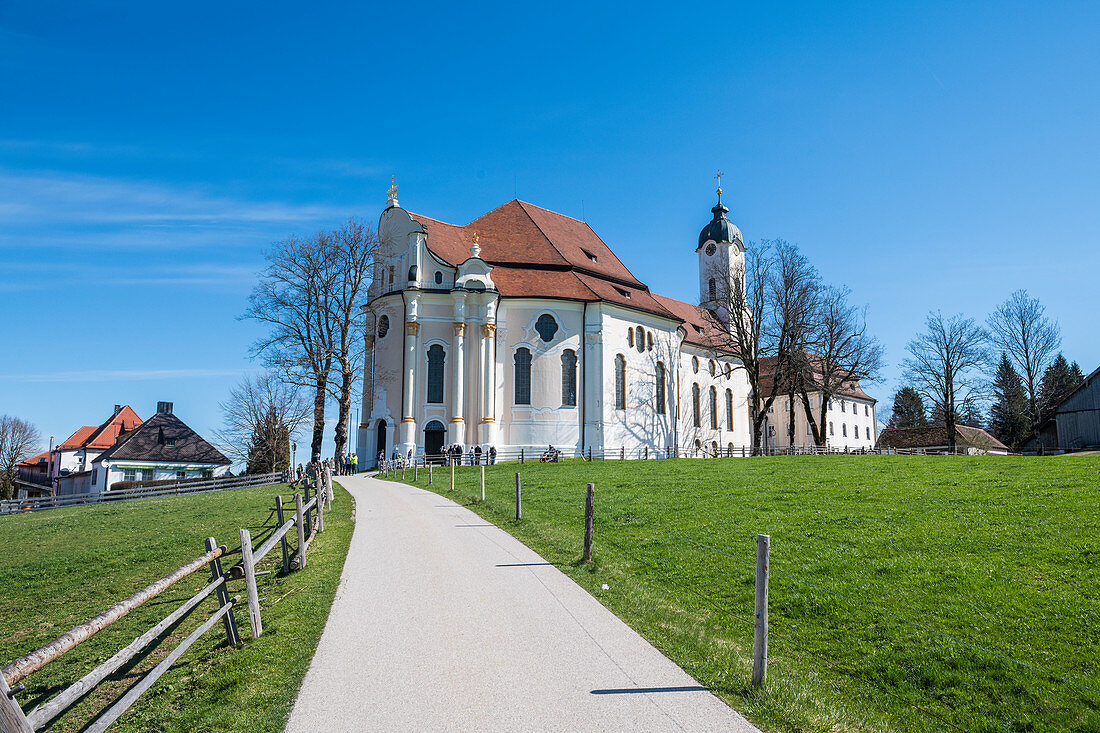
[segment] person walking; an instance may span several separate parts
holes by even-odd
[[[358,459],[357,454],[353,452],[351,455],[351,474],[356,474],[358,469],[357,470]]]

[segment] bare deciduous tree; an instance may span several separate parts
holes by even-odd
[[[802,361],[803,370],[797,373],[800,395],[815,444],[824,447],[827,439],[825,428],[828,408],[832,398],[844,388],[858,382],[875,381],[883,367],[884,351],[880,342],[867,331],[866,309],[859,309],[849,302],[850,291],[846,288],[829,286],[819,292],[818,311],[814,319],[812,336],[807,340],[810,356]],[[809,391],[821,391],[821,399],[816,419],[808,396]]]
[[[960,314],[946,318],[939,312],[929,314],[926,320],[926,331],[916,336],[906,347],[911,357],[904,360],[904,378],[911,383],[917,391],[933,404],[933,414],[944,422],[949,450],[954,451],[956,446],[956,425],[961,414],[974,406],[981,397],[983,384],[978,374],[988,361],[986,346],[989,335],[971,318],[965,318]]]
[[[279,470],[290,461],[290,442],[309,421],[313,407],[301,394],[301,388],[283,380],[281,376],[269,371],[252,377],[245,376],[231,391],[228,400],[220,404],[223,414],[223,426],[216,434],[218,441],[226,452],[237,461],[246,464],[250,473],[266,473]]]
[[[1027,392],[1033,425],[1038,427],[1040,420],[1040,390],[1043,373],[1054,357],[1061,343],[1060,329],[1056,322],[1045,316],[1045,309],[1037,298],[1029,297],[1026,290],[1021,289],[1016,291],[989,316],[987,323],[991,339],[998,348],[1007,354],[1009,359],[1021,375]],[[1042,434],[1040,430],[1037,434],[1039,453],[1043,451]]]
[[[333,272],[330,296],[324,299],[329,310],[328,316],[332,323],[332,351],[339,374],[339,382],[330,388],[338,404],[338,419],[335,429],[335,455],[345,455],[348,451],[348,423],[354,390],[364,357],[363,323],[359,300],[360,294],[366,291],[368,278],[373,269],[374,258],[378,248],[378,238],[373,228],[356,219],[351,219],[333,234],[329,265]]]
[[[267,366],[276,370],[290,383],[310,389],[313,394],[313,427],[310,454],[320,454],[323,437],[329,375],[335,356],[331,298],[335,273],[331,265],[332,234],[319,232],[309,238],[291,237],[275,243],[265,255],[268,265],[250,295],[248,308],[244,316],[268,325],[270,331],[253,344],[252,353],[261,357]]]
[[[16,477],[16,465],[21,461],[33,455],[40,444],[41,438],[38,429],[30,423],[20,418],[2,414],[0,418],[0,498],[5,499],[11,498],[13,485]]]

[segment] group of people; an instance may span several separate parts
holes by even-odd
[[[497,458],[497,451],[494,445],[485,450],[479,445],[467,452],[459,444],[453,444],[442,448],[440,454],[426,457],[429,461],[440,456],[447,465],[462,465],[466,462],[470,465],[495,465]],[[412,465],[414,458],[413,450],[409,450],[406,455],[402,455],[400,451],[394,449],[390,459],[399,466]],[[378,465],[382,465],[385,459],[384,451],[378,454]]]
[[[358,472],[358,458],[356,453],[353,452],[346,455],[342,453],[338,454],[334,469],[335,475],[352,475]]]

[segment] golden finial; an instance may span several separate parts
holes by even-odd
[[[474,244],[479,243],[479,236],[477,232],[476,231],[473,235],[473,240]]]
[[[470,250],[473,257],[479,257],[481,249],[479,243],[479,236],[476,231],[473,235],[473,243],[471,246]]]

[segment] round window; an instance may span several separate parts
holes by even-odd
[[[441,271],[437,271],[434,276],[435,284],[442,284],[443,280],[443,274]]]
[[[387,315],[382,315],[379,320],[378,327],[378,337],[381,338],[385,337],[388,332],[389,328],[389,320]]]
[[[544,342],[551,342],[559,327],[554,318],[549,314],[543,314],[538,319],[536,323],[535,328]]]

